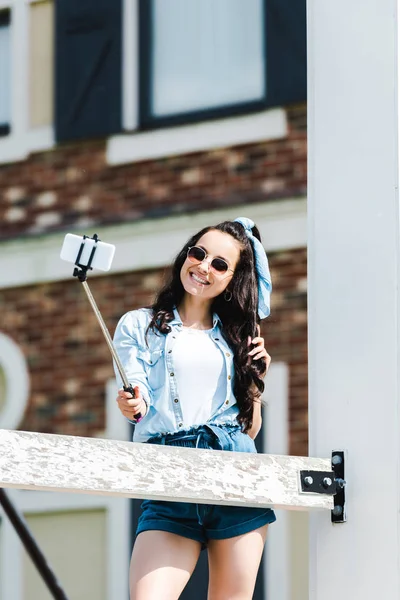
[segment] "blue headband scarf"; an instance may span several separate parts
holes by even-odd
[[[252,230],[254,223],[251,219],[241,217],[234,220],[243,226],[247,236],[250,240],[253,246],[255,258],[255,266],[257,275],[258,287],[258,314],[261,319],[268,317],[270,313],[270,296],[272,289],[272,284],[267,255],[260,241],[253,235]]]

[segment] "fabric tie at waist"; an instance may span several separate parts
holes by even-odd
[[[209,448],[228,451],[233,451],[233,443],[229,433],[230,430],[236,430],[241,428],[239,426],[227,427],[225,426],[221,427],[213,425],[203,425],[199,427],[191,429],[187,431],[161,435],[151,438],[147,443],[162,445],[168,445],[184,447]]]

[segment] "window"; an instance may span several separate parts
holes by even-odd
[[[170,123],[174,120],[185,121],[235,112],[247,112],[264,106],[266,94],[265,26],[264,0],[190,0],[147,0],[141,3],[140,29],[141,69],[140,87],[141,99],[141,125]]]
[[[104,137],[127,130],[124,114],[130,111],[125,102],[135,106],[139,97],[139,115],[131,119],[130,128],[137,131],[252,112],[306,100],[306,13],[305,0],[169,0],[75,0],[59,0],[56,4],[56,120],[56,136],[59,141],[89,137]]]
[[[139,126],[145,129],[255,111],[306,100],[306,8],[304,0],[200,0],[139,0],[140,104]]]
[[[10,131],[11,109],[11,46],[10,23],[10,10],[4,10],[0,12],[0,135],[7,135]]]

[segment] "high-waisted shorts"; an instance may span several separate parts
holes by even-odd
[[[159,530],[174,533],[200,542],[204,548],[210,539],[226,539],[247,533],[277,520],[273,509],[257,508],[241,506],[226,506],[178,502],[144,500],[141,506],[142,510],[136,533],[151,530]],[[237,426],[223,425],[225,426],[205,425],[187,431],[153,437],[145,443],[165,445],[202,448],[243,452],[256,452],[254,441]]]

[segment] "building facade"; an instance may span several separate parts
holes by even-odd
[[[59,254],[65,233],[94,234],[117,248],[111,273],[91,277],[89,284],[111,333],[123,312],[149,304],[168,273],[168,265],[188,237],[203,226],[238,216],[250,216],[260,228],[270,262],[273,282],[271,317],[262,324],[262,333],[277,370],[266,382],[268,399],[261,450],[307,455],[307,296],[306,197],[307,193],[305,3],[289,0],[282,2],[226,0],[191,0],[189,5],[181,0],[152,0],[0,0],[0,427],[73,435],[129,438],[129,429],[112,406],[115,390],[111,360],[95,318],[78,281],[72,277],[72,266],[61,262]],[[112,599],[126,595],[122,584],[132,541],[129,503],[17,492],[14,497],[60,572],[72,597]],[[279,535],[272,535],[266,554],[265,582],[260,581],[256,597],[278,600],[306,600],[306,567],[307,524],[304,515],[282,515]],[[12,532],[3,518],[0,527],[1,597],[27,600],[46,597],[41,584],[17,548]],[[82,573],[82,555],[93,554],[92,575]],[[112,557],[122,551],[127,555],[121,568]],[[286,417],[280,438],[276,433],[283,413]],[[71,556],[70,569],[65,566],[65,556]],[[201,565],[197,581],[205,580]],[[87,582],[94,576],[97,589]]]

